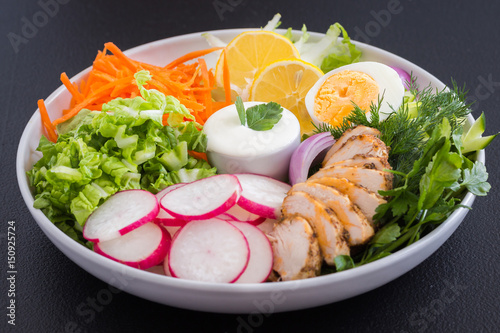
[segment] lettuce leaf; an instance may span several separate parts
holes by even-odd
[[[155,193],[172,184],[191,181],[214,175],[217,171],[203,160],[198,160],[188,155],[188,150],[205,152],[207,140],[201,125],[193,121],[194,117],[189,112],[178,100],[153,89],[145,89],[144,84],[152,78],[147,71],[140,71],[134,76],[142,96],[127,99],[117,98],[103,105],[101,112],[83,110],[74,118],[58,126],[59,137],[57,143],[52,143],[42,135],[37,150],[42,153],[42,157],[27,174],[34,191],[34,207],[42,210],[49,219],[72,238],[85,245],[90,246],[81,235],[82,228],[88,216],[111,195],[120,190],[133,189],[145,189]],[[169,114],[167,127],[162,125],[163,114]]]
[[[293,40],[292,28],[288,28],[284,34],[284,36],[293,42],[300,54],[302,60],[313,64],[321,68],[324,74],[336,68],[359,61],[361,56],[361,52],[351,41],[345,29],[338,22],[329,27],[324,37],[315,42],[309,42],[309,34],[305,25],[302,26],[302,36],[297,40]],[[273,31],[281,25],[281,16],[278,12],[268,23],[263,29]],[[337,38],[342,34],[343,39],[341,41]]]
[[[349,64],[353,63],[358,62],[360,58],[362,53],[351,41],[346,31],[339,23],[335,23],[334,27],[338,28],[342,33],[343,39],[341,43],[337,42],[335,44],[329,51],[329,54],[325,57],[323,59],[320,67],[323,72],[326,73],[336,68]]]

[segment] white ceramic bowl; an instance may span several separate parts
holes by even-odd
[[[257,284],[225,284],[205,283],[168,277],[128,267],[106,258],[73,241],[48,220],[41,211],[33,208],[33,199],[25,173],[40,156],[35,150],[42,132],[39,112],[37,111],[28,122],[19,144],[16,167],[19,186],[24,200],[33,217],[47,237],[71,260],[96,277],[127,292],[146,299],[172,306],[195,310],[226,313],[269,313],[303,309],[330,303],[353,297],[381,286],[395,279],[421,263],[443,244],[459,225],[467,213],[467,209],[459,208],[440,226],[417,242],[387,257],[357,268],[333,274],[297,281]],[[188,35],[165,39],[134,48],[125,53],[137,60],[163,65],[187,52],[205,48],[208,46],[199,32]],[[444,87],[443,83],[419,67],[397,56],[369,45],[356,43],[363,50],[363,59],[382,62],[393,66],[397,66],[415,74],[418,78],[421,85],[429,83],[440,89]],[[68,106],[70,99],[69,93],[61,86],[45,100],[51,119],[59,118],[62,109]],[[245,30],[230,30],[212,31],[214,35],[226,41]],[[471,207],[475,197],[469,192],[461,203]],[[85,69],[71,80],[80,81],[90,69]],[[320,38],[321,34],[311,33],[311,38]],[[212,55],[207,61],[214,63],[216,55]],[[484,162],[484,153],[480,151],[479,160]],[[469,122],[474,121],[470,115]]]

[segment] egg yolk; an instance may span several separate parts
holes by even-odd
[[[344,70],[328,77],[317,92],[314,103],[314,113],[319,120],[330,124],[336,126],[342,123],[344,117],[348,115],[354,108],[353,103],[354,103],[366,112],[370,110],[370,105],[378,102],[379,87],[376,81],[370,76],[362,72],[348,70]]]

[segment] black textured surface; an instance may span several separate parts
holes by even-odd
[[[22,201],[15,176],[15,156],[22,131],[35,109],[37,99],[46,97],[60,85],[59,74],[65,70],[70,77],[91,64],[97,50],[102,48],[104,42],[113,41],[123,49],[175,35],[214,29],[263,26],[277,11],[283,15],[283,26],[298,28],[305,22],[309,30],[323,32],[335,21],[340,21],[353,37],[397,54],[417,64],[449,85],[451,76],[461,84],[465,83],[478,101],[474,113],[475,118],[484,110],[487,117],[487,135],[500,130],[500,67],[498,63],[500,56],[500,1],[413,1],[409,0],[367,1],[262,1],[258,0],[178,1],[81,1],[59,0],[58,12],[14,50],[8,38],[9,33],[22,34],[24,20],[43,19],[39,1],[2,0],[0,14],[0,92],[1,96],[0,145],[1,202],[0,239],[0,331],[37,332],[142,332],[159,331],[182,332],[323,332],[342,331],[365,332],[496,332],[500,324],[500,252],[498,248],[500,229],[498,225],[500,173],[497,160],[500,155],[500,143],[495,141],[486,152],[492,190],[487,198],[477,198],[472,211],[448,241],[424,263],[398,279],[369,293],[338,303],[307,310],[256,317],[203,313],[177,309],[150,302],[125,293],[115,294],[109,304],[83,314],[80,309],[108,285],[85,272],[63,255],[41,232]],[[16,288],[16,327],[7,324],[7,223],[15,220],[17,273]],[[219,14],[214,4],[227,4],[232,9]],[[242,326],[241,322],[249,322],[254,326]]]

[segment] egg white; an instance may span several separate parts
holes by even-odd
[[[390,67],[384,64],[376,62],[368,62],[360,62],[347,65],[337,68],[323,75],[308,92],[305,99],[305,104],[309,114],[316,125],[319,125],[324,122],[320,120],[316,117],[314,110],[314,104],[317,93],[325,81],[332,75],[340,72],[346,70],[362,72],[370,76],[379,85],[379,99],[383,98],[379,112],[380,120],[384,120],[393,112],[398,110],[402,103],[404,95],[404,86],[397,72]],[[375,105],[378,102],[374,101]]]

